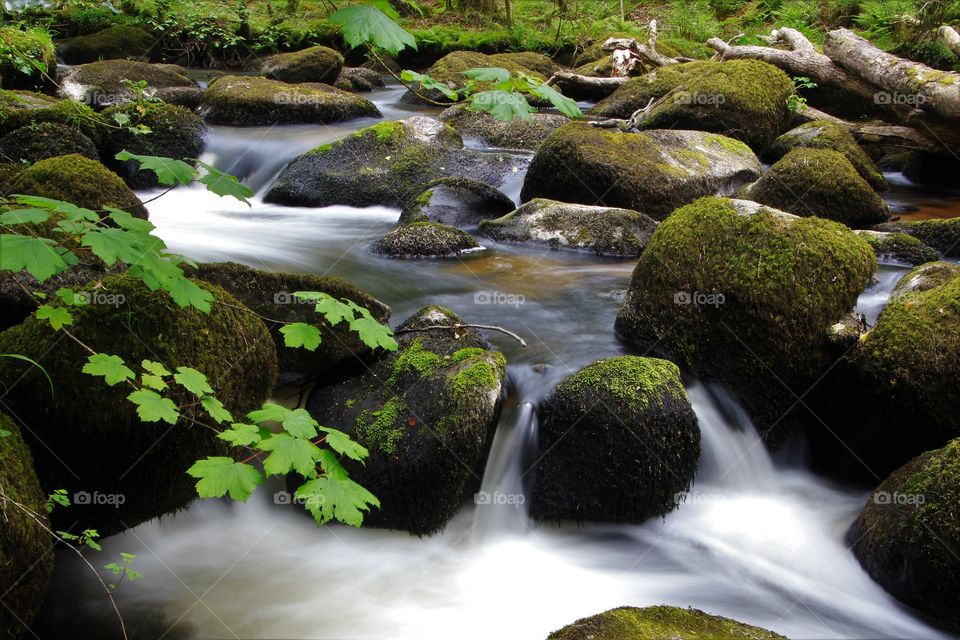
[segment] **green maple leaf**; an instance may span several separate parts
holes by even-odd
[[[582,118],[583,114],[576,102],[570,98],[565,96],[551,86],[544,84],[533,84],[530,88],[530,93],[547,100],[562,114],[568,118],[577,119]]]
[[[146,359],[145,359],[140,363],[142,368],[154,375],[162,377],[167,377],[171,375],[171,372],[166,369],[163,364]]]
[[[523,95],[512,91],[498,90],[485,91],[477,93],[471,96],[470,106],[471,110],[487,112],[496,119],[508,122],[518,119],[525,121],[532,121],[532,113],[536,111],[526,100]]]
[[[264,403],[261,409],[256,410],[247,414],[247,417],[255,423],[259,423],[271,421],[281,423],[287,418],[292,411],[282,406],[272,403]]]
[[[255,425],[243,423],[233,423],[231,428],[222,432],[217,435],[218,438],[237,446],[251,446],[260,442],[262,438],[261,429]]]
[[[408,70],[403,70],[400,75],[401,79],[407,82],[418,82],[423,89],[428,91],[433,90],[438,91],[450,100],[455,101],[459,99],[458,93],[445,83],[437,81],[427,75]]]
[[[127,396],[127,399],[137,405],[137,413],[144,422],[156,422],[162,420],[170,424],[175,424],[179,418],[179,411],[176,405],[172,400],[163,397],[154,391],[147,389],[140,389]]]
[[[254,195],[253,190],[239,181],[235,176],[223,172],[208,164],[194,160],[208,172],[205,175],[201,176],[198,181],[206,186],[207,190],[222,197],[227,196],[232,197],[245,203],[249,206],[252,206],[248,199]]]
[[[218,423],[228,422],[233,420],[232,414],[227,410],[219,399],[211,395],[201,396],[201,405],[211,417]]]
[[[392,330],[380,323],[367,312],[366,314],[354,319],[350,323],[350,329],[357,333],[363,343],[373,349],[381,347],[389,351],[395,351],[398,347],[396,340],[394,339]]]
[[[333,450],[354,460],[361,462],[367,458],[369,454],[368,450],[358,443],[351,439],[349,435],[336,429],[320,426],[319,430],[325,434],[325,438],[324,442]]]
[[[87,362],[82,368],[82,372],[92,375],[105,377],[105,382],[110,386],[113,386],[122,381],[135,378],[134,372],[126,366],[124,360],[118,356],[100,353],[89,355]]]
[[[507,69],[496,67],[490,67],[488,68],[476,68],[464,71],[463,75],[477,82],[500,83],[508,82],[511,78],[511,73]]]
[[[114,155],[116,159],[122,161],[134,160],[138,162],[141,170],[150,170],[155,173],[160,184],[167,186],[172,186],[177,184],[188,185],[197,177],[198,173],[193,167],[183,161],[170,158],[133,154],[125,150]]]
[[[325,475],[318,478],[310,480],[297,489],[295,495],[298,500],[302,501],[317,523],[321,525],[334,519],[350,526],[358,527],[362,524],[365,512],[369,511],[371,506],[380,507],[379,500],[367,490],[347,477],[333,477]]]
[[[200,397],[214,393],[213,389],[209,384],[206,376],[192,367],[177,367],[177,372],[174,376],[174,380],[196,396]]]
[[[316,437],[318,424],[310,414],[303,408],[299,408],[289,412],[286,417],[282,420],[282,426],[287,433],[295,437],[312,439]]]
[[[13,234],[0,234],[0,270],[16,272],[25,270],[39,282],[43,282],[53,276],[66,270],[72,265],[77,264],[78,260],[74,254],[59,246],[53,240],[46,238],[38,238]]]
[[[10,225],[14,225],[32,223],[41,223],[46,221],[49,217],[49,211],[42,208],[31,208],[27,209],[16,209],[0,214],[0,224]]]
[[[179,306],[184,307],[191,306],[204,313],[209,313],[214,296],[208,291],[202,288],[192,281],[183,276],[181,271],[181,276],[178,278],[174,278],[166,283],[165,289]]]
[[[284,337],[284,342],[285,346],[293,348],[303,348],[309,351],[313,351],[321,344],[321,334],[318,328],[309,324],[300,322],[296,322],[282,326],[280,330]]]
[[[106,206],[104,209],[109,213],[109,217],[121,228],[143,234],[149,233],[155,229],[154,225],[147,220],[135,217],[131,214],[122,210]]]
[[[244,502],[248,499],[256,487],[264,481],[263,475],[255,468],[248,464],[239,462],[227,457],[209,457],[195,463],[186,472],[191,476],[198,479],[196,486],[198,495],[202,498],[221,497],[228,494],[232,499]]]
[[[67,309],[60,307],[55,307],[45,304],[39,307],[36,312],[36,318],[41,319],[47,319],[54,330],[60,330],[63,326],[73,324],[73,317]]]
[[[293,296],[306,301],[316,301],[315,311],[323,316],[330,325],[335,325],[344,320],[348,321],[353,319],[354,315],[349,306],[339,301],[330,295],[320,292],[295,292]]]
[[[321,451],[318,447],[308,440],[291,436],[285,433],[279,433],[261,441],[258,447],[262,450],[271,452],[264,462],[264,469],[267,475],[280,475],[295,471],[305,477],[314,477],[316,473],[316,463]]]
[[[363,45],[368,45],[385,50],[394,55],[407,48],[417,49],[415,38],[403,29],[386,13],[376,6],[369,4],[357,4],[342,8],[328,17],[330,21],[341,26],[344,40],[353,48]],[[387,10],[393,12],[392,8]]]

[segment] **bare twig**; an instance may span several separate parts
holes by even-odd
[[[518,335],[510,331],[498,326],[461,323],[456,323],[452,325],[436,325],[418,328],[411,328],[395,330],[395,334],[409,333],[434,330],[457,330],[463,328],[471,328],[495,331],[502,333],[511,337],[518,341],[523,347],[527,346],[526,342]]]

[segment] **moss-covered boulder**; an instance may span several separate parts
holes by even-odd
[[[849,533],[853,552],[867,572],[884,588],[899,599],[948,625],[960,626],[960,513],[956,507],[960,502],[960,439],[954,439],[943,448],[921,454],[888,477],[871,496]]]
[[[500,216],[514,209],[514,202],[502,192],[486,183],[462,177],[448,177],[439,179],[427,184],[425,190],[405,207],[401,213],[400,224],[407,224],[418,221],[430,221],[457,227],[474,228],[483,220]]]
[[[495,118],[485,112],[471,110],[467,105],[458,105],[449,108],[442,112],[438,119],[454,128],[466,139],[478,141],[482,146],[530,150],[535,150],[548,135],[569,121],[566,117],[557,114],[539,113],[532,114],[532,120],[528,121],[517,119],[507,122]]]
[[[672,131],[668,130],[628,133],[594,127],[584,123],[572,123],[562,127],[549,136],[538,149],[527,172],[521,194],[521,201],[542,198],[591,205],[628,208],[643,212],[657,219],[664,218],[677,207],[706,195],[731,195],[744,185],[760,177],[760,162],[748,147],[741,142],[715,134],[692,131]]]
[[[59,46],[59,53],[65,63],[75,65],[110,59],[139,59],[145,57],[157,42],[157,38],[140,27],[128,25],[114,25],[95,33],[74,37]]]
[[[456,227],[427,221],[418,221],[399,227],[371,245],[371,250],[376,254],[388,257],[409,259],[420,258],[450,258],[459,256],[464,253],[477,250],[481,247],[470,234]]]
[[[622,356],[596,362],[561,381],[541,405],[537,462],[529,514],[536,520],[562,520],[640,523],[649,518],[666,514],[678,506],[677,495],[690,487],[700,456],[700,434],[696,416],[686,396],[677,366],[665,360],[632,356]]]
[[[789,389],[808,389],[834,362],[827,339],[827,328],[843,319],[872,278],[877,261],[868,243],[843,225],[819,218],[802,218],[746,201],[706,197],[678,210],[661,223],[640,258],[616,322],[616,331],[647,349],[668,355],[704,376],[727,383],[752,415],[760,434],[770,446],[777,447],[800,419]]]
[[[43,123],[61,124],[78,130],[97,145],[101,140],[103,124],[98,115],[89,106],[73,100],[62,100],[42,94],[25,91],[10,91],[0,90],[0,136],[25,126]]]
[[[410,205],[432,181],[442,177],[461,176],[479,180],[491,185],[498,185],[509,171],[519,162],[508,154],[484,153],[463,148],[462,138],[451,128],[430,118],[417,116],[402,121],[386,122],[362,129],[334,143],[322,145],[302,155],[285,168],[266,195],[265,201],[287,205],[320,207],[338,204],[356,206],[382,205],[403,208]]]
[[[113,157],[123,149],[135,154],[168,157],[176,159],[198,158],[203,150],[206,127],[203,120],[190,110],[176,105],[163,103],[149,104],[143,113],[139,113],[139,107],[132,103],[125,103],[106,109],[102,116],[110,121],[120,114],[129,117],[131,122],[149,127],[151,133],[147,135],[137,135],[124,128],[110,128],[106,134],[103,146],[108,165],[121,176],[128,185],[136,189],[152,188],[159,185],[156,174],[152,171],[142,171],[137,161],[120,162]]]
[[[882,191],[889,187],[882,173],[873,161],[855,140],[848,130],[833,122],[818,120],[803,124],[780,135],[764,153],[764,159],[775,163],[794,149],[801,148],[829,149],[843,154],[863,178],[877,191]]]
[[[51,157],[73,154],[78,154],[95,161],[100,159],[97,148],[89,138],[76,129],[66,125],[49,122],[43,122],[19,128],[0,138],[0,161],[7,162],[32,164]]]
[[[489,55],[474,51],[454,51],[437,60],[425,73],[434,80],[444,83],[454,89],[460,89],[465,86],[467,79],[463,72],[477,68],[497,67],[506,69],[514,74],[520,72],[545,81],[548,77],[539,71],[520,63],[523,62],[542,67],[543,63],[542,58],[530,59],[523,57],[519,58],[510,54],[497,54]],[[441,100],[445,97],[438,91],[430,91],[421,89],[416,92],[433,100]],[[404,99],[411,102],[422,102],[422,98],[409,91],[405,94]]]
[[[15,179],[10,187],[12,193],[34,195],[66,201],[79,206],[95,210],[108,206],[122,209],[139,217],[146,218],[147,212],[141,201],[117,175],[98,162],[77,154],[72,154],[42,160],[22,171]]]
[[[827,149],[798,148],[791,151],[773,165],[747,192],[747,198],[801,216],[817,216],[839,222],[853,228],[862,228],[882,222],[889,218],[889,210],[885,202],[861,176],[845,156],[839,152]]]
[[[945,256],[955,258],[960,256],[960,218],[950,218],[948,219],[936,219],[916,221],[900,221],[884,223],[875,227],[876,230],[903,233],[914,237],[929,246],[935,249]]]
[[[790,116],[787,101],[795,87],[788,76],[776,67],[758,60],[733,60],[720,62],[698,62],[667,66],[629,81],[595,107],[593,113],[604,116],[626,118],[636,110],[647,106],[651,98],[658,100],[643,119],[642,127],[650,129],[671,128],[716,132],[741,140],[757,151],[762,151],[788,127]]]
[[[382,75],[375,70],[364,67],[344,67],[341,72],[335,83],[335,87],[345,90],[355,92],[369,92],[376,88],[382,88],[386,86]]]
[[[662,605],[643,608],[629,607],[619,607],[596,615],[581,619],[549,635],[547,640],[786,640],[785,636],[731,619],[706,613],[692,608],[685,609]]]
[[[128,60],[105,60],[70,67],[63,75],[62,89],[66,96],[97,108],[105,107],[121,102],[132,100],[135,96],[129,87],[121,81],[146,82],[146,91],[151,93],[159,89],[174,87],[197,87],[196,82],[188,77],[186,70],[181,67],[170,64],[157,64]]]
[[[0,478],[0,554],[0,584],[4,590],[0,612],[0,629],[5,640],[25,637],[44,600],[53,571],[54,559],[54,540],[44,528],[50,528],[46,507],[46,496],[39,483],[30,452],[22,437],[18,426],[6,415],[0,414]],[[31,510],[37,520],[24,512],[23,508]]]
[[[204,93],[204,89],[197,87],[169,87],[158,89],[153,93],[153,97],[164,102],[184,107],[191,110],[198,109]]]
[[[68,511],[54,512],[54,524],[61,528],[75,522],[108,535],[186,506],[196,497],[195,482],[184,472],[198,459],[224,452],[223,444],[211,431],[184,418],[175,425],[142,422],[128,396],[131,389],[123,384],[108,386],[102,380],[81,372],[89,353],[34,315],[19,325],[0,333],[0,352],[23,354],[41,363],[53,380],[54,397],[42,372],[24,362],[0,358],[0,386],[10,391],[3,400],[29,430],[24,434],[32,450],[40,482],[47,493],[59,488],[90,494],[86,505],[76,499]],[[217,397],[235,417],[259,407],[272,390],[277,374],[276,349],[262,321],[219,287],[198,283],[225,304],[213,304],[210,314],[178,307],[165,292],[151,292],[144,284],[126,276],[109,276],[80,290],[88,295],[89,303],[72,307],[71,333],[97,352],[121,356],[132,369],[147,359],[163,364],[170,372],[183,365],[205,373]],[[189,396],[173,392],[185,415],[208,420]]]
[[[237,126],[304,123],[326,124],[364,117],[381,117],[381,113],[373,103],[363,98],[327,85],[316,83],[288,84],[280,81],[250,76],[225,76],[215,80],[202,95],[200,106],[200,112],[206,120],[213,123]]]
[[[221,287],[263,318],[270,331],[277,349],[281,383],[292,383],[308,379],[325,381],[338,380],[371,359],[372,352],[344,322],[332,326],[314,310],[315,304],[304,302],[293,297],[295,292],[322,292],[339,299],[349,300],[369,310],[377,321],[384,323],[390,318],[390,308],[364,291],[338,277],[261,271],[234,263],[201,263],[193,273],[197,278]],[[321,344],[315,351],[287,348],[280,330],[283,322],[306,322],[317,327],[321,333]]]
[[[118,269],[108,269],[97,257],[81,256],[81,262],[67,270],[48,279],[41,283],[25,271],[13,272],[0,270],[0,331],[21,323],[37,309],[42,300],[55,299],[57,291],[61,288],[67,288],[78,290],[88,283],[102,278],[108,273]]]
[[[0,58],[0,89],[18,89],[41,90],[53,88],[51,79],[56,79],[57,75],[56,53],[49,31],[39,27],[28,27],[17,24],[0,26],[0,45],[3,49],[16,51],[23,57],[30,61],[29,72],[25,73],[21,65],[16,63],[7,56]]]
[[[635,257],[641,253],[649,241],[657,225],[656,221],[644,214],[633,210],[563,203],[539,198],[526,203],[514,211],[500,218],[480,221],[479,234],[501,242],[539,244],[553,248],[589,252],[600,256]]]
[[[902,263],[914,266],[939,260],[941,255],[935,250],[914,237],[903,233],[868,230],[861,230],[856,232],[871,245],[880,262],[889,262]]]
[[[378,497],[382,506],[364,518],[364,525],[403,530],[420,536],[440,531],[479,486],[482,465],[500,412],[500,399],[505,383],[505,362],[502,354],[490,350],[484,339],[473,330],[429,330],[398,335],[399,350],[372,366],[368,372],[341,384],[317,389],[308,402],[309,411],[320,423],[347,431],[371,452],[364,465],[346,461],[351,477]],[[461,323],[465,320],[440,307],[427,307],[399,326],[403,330]]]
[[[266,57],[258,64],[258,71],[267,78],[288,83],[321,83],[331,85],[336,81],[340,74],[343,66],[343,56],[335,50],[322,46],[314,46],[295,52],[278,54]]]
[[[523,51],[521,52],[512,52],[493,54],[491,57],[496,64],[495,66],[502,66],[505,64],[514,64],[534,72],[547,79],[562,67],[548,56],[541,53],[530,51]]]

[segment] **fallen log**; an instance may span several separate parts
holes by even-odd
[[[935,70],[925,65],[884,52],[856,34],[846,29],[836,29],[828,33],[823,48],[826,55],[840,66],[888,92],[885,100],[892,104],[904,104],[933,112],[950,121],[960,121],[960,74]]]
[[[960,35],[954,28],[947,25],[943,25],[938,30],[938,34],[943,42],[956,56],[960,57]]]
[[[547,84],[552,86],[556,85],[562,89],[571,88],[600,97],[604,97],[612,93],[629,79],[625,77],[594,77],[582,75],[566,71],[557,71],[548,79]]]

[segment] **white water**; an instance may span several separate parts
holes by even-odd
[[[719,388],[693,382],[688,389],[702,432],[702,460],[694,486],[683,505],[664,519],[633,526],[532,526],[523,504],[467,505],[440,535],[420,540],[403,533],[329,526],[319,529],[297,509],[273,504],[272,493],[282,486],[264,487],[246,504],[200,502],[178,516],[143,525],[105,542],[105,557],[132,552],[145,581],[121,587],[117,596],[126,619],[145,638],[245,638],[537,640],[573,620],[617,606],[664,604],[694,607],[763,626],[795,638],[945,638],[913,616],[868,578],[847,548],[843,535],[867,498],[863,492],[832,485],[800,468],[771,459],[743,410]],[[352,280],[393,306],[395,322],[427,303],[441,303],[477,322],[505,325],[523,334],[531,345],[526,351],[498,336],[491,336],[508,357],[511,387],[480,489],[493,495],[524,496],[530,480],[528,451],[536,435],[535,407],[559,378],[596,359],[626,352],[611,331],[620,293],[627,285],[633,264],[494,244],[486,252],[462,261],[397,262],[370,256],[365,245],[394,226],[399,211],[385,208],[290,208],[265,205],[256,197],[251,208],[192,189],[179,189],[149,205],[153,222],[172,249],[200,260],[233,259],[256,267],[338,274]],[[240,168],[261,191],[284,163],[304,150],[355,128],[353,124],[330,128],[277,127],[270,131],[214,129],[206,157],[223,169]],[[91,579],[73,559],[62,555],[46,618],[56,637],[115,638],[115,622]],[[858,310],[875,319],[902,269],[881,269],[878,285],[862,295]],[[515,306],[478,304],[474,296],[486,290],[523,296]],[[396,90],[375,95],[385,112],[397,118]]]

